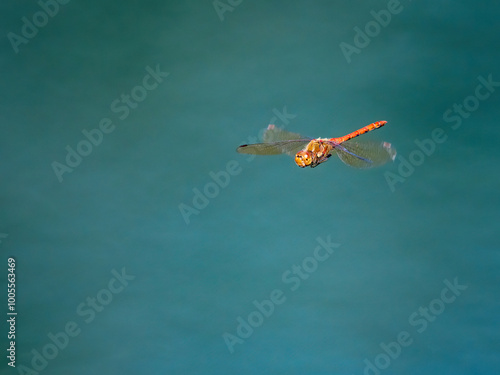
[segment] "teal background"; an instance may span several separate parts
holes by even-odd
[[[413,338],[380,374],[495,374],[500,370],[499,298],[499,115],[500,87],[494,90],[456,129],[442,115],[474,93],[481,76],[499,83],[499,5],[492,1],[401,1],[402,10],[348,63],[339,44],[354,44],[355,27],[363,28],[374,18],[369,12],[387,9],[388,1],[257,1],[243,1],[219,17],[211,1],[71,1],[64,5],[16,54],[7,33],[21,34],[22,16],[31,19],[41,6],[35,1],[3,2],[1,8],[0,168],[2,284],[7,282],[7,258],[16,258],[16,371],[7,366],[4,354],[0,362],[2,374],[19,374],[20,365],[32,368],[33,350],[40,352],[51,342],[48,335],[63,331],[68,322],[75,322],[80,330],[40,373],[45,374],[363,374],[366,360],[372,361],[404,330]],[[314,169],[299,169],[288,156],[250,157],[237,154],[234,149],[271,123],[313,137],[339,137],[379,119],[389,123],[362,138],[390,142],[399,150],[395,163],[371,170],[354,170],[334,158]],[[60,183],[52,168],[53,161],[64,163],[68,145],[74,148],[84,139],[82,131],[97,128],[104,117],[112,120],[115,127]],[[276,288],[287,298],[231,354],[222,334],[236,334],[239,316],[245,319],[256,309],[253,300],[267,300]],[[109,106],[142,83],[148,66],[170,73],[123,121]],[[284,273],[313,254],[319,237],[341,245],[293,290],[282,279]],[[408,318],[440,296],[446,280],[468,286],[419,334]],[[428,139],[436,128],[443,129],[447,139],[391,189],[385,178],[419,150],[414,141]],[[213,180],[210,174],[225,170],[228,164],[236,166],[226,186],[185,222],[179,206],[193,206],[194,188],[203,191]],[[89,298],[113,298],[88,324],[77,308]],[[105,292],[114,273],[123,270],[135,277],[117,294]],[[2,318],[0,345],[6,354],[8,326]],[[278,118],[285,108],[292,118]],[[6,312],[6,291],[0,299]]]

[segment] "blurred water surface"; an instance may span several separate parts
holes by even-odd
[[[494,374],[500,369],[498,321],[499,243],[498,113],[500,94],[498,4],[494,2],[448,1],[299,2],[207,2],[181,1],[70,2],[51,8],[54,13],[33,37],[15,47],[10,32],[22,37],[23,18],[43,24],[42,6],[37,2],[2,3],[2,65],[0,163],[2,207],[0,214],[1,250],[5,281],[8,256],[16,259],[17,288],[16,369],[10,369],[4,357],[2,373],[21,373],[21,365],[44,374],[263,374]],[[338,137],[380,119],[389,123],[362,138],[391,142],[399,150],[395,163],[373,170],[353,170],[334,158],[314,169],[300,169],[287,156],[257,157],[236,154],[235,148],[258,134],[269,122],[312,137]],[[72,321],[78,326],[75,337],[58,335]],[[68,147],[87,156],[72,156],[73,168],[67,165]],[[3,323],[1,346],[8,349],[7,324]],[[340,43],[357,49],[347,58]],[[53,162],[67,167],[58,179]],[[54,352],[50,335],[59,337],[59,349]],[[207,191],[211,198],[196,198],[196,191]],[[355,28],[372,35],[367,42]],[[423,154],[417,143],[428,145]],[[439,133],[439,142],[427,140]],[[87,133],[96,145],[89,147]]]

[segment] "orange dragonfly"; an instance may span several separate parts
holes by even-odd
[[[394,160],[396,156],[396,151],[389,142],[381,142],[355,141],[351,139],[385,125],[388,121],[378,121],[357,130],[342,137],[334,138],[319,138],[313,139],[302,136],[296,133],[292,133],[276,127],[273,124],[268,126],[263,136],[263,143],[242,145],[237,148],[237,152],[244,154],[266,155],[287,154],[293,156],[295,153],[295,161],[298,166],[303,168],[309,166],[313,168],[326,161],[335,153],[343,163],[356,168],[369,168],[379,166],[384,164],[390,160]]]

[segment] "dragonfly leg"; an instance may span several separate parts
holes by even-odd
[[[311,164],[312,169],[313,168],[326,161],[333,155],[329,154],[325,154],[327,155],[324,155],[320,158],[319,158],[314,162]]]

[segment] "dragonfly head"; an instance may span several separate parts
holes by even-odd
[[[313,160],[311,151],[303,150],[297,153],[295,157],[295,161],[298,166],[302,168],[306,167],[311,165]]]

